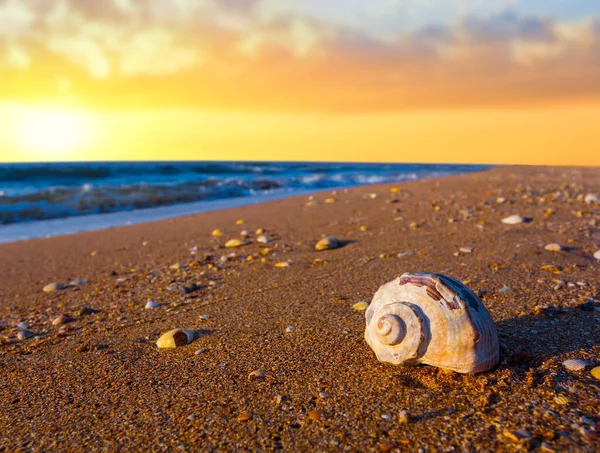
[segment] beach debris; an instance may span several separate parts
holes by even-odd
[[[17,334],[17,339],[20,341],[28,339],[34,337],[35,335],[34,333],[26,329],[21,329],[23,330],[19,330]]]
[[[459,250],[462,253],[469,254],[473,252],[474,248],[475,247],[471,247],[463,246],[465,247],[460,247]]]
[[[223,235],[223,233],[220,229],[216,229],[212,231],[212,236],[217,237],[219,237]]]
[[[332,237],[327,237],[320,240],[316,243],[315,248],[318,252],[319,251],[334,249],[340,247],[340,243],[339,242],[336,238]]]
[[[520,430],[512,431],[504,430],[503,435],[507,438],[515,442],[522,442],[526,441],[532,437],[531,433],[525,429],[518,429]]]
[[[593,255],[594,258],[598,260],[600,260],[600,250],[597,250]]]
[[[249,244],[250,242],[246,240],[234,239],[230,239],[232,240],[227,241],[225,245],[225,247],[229,248],[233,248],[243,246]]]
[[[584,369],[591,364],[588,361],[579,359],[570,359],[563,362],[562,363],[562,364],[567,370],[572,371],[580,371]]]
[[[598,380],[600,380],[600,367],[594,367],[590,372],[591,375]]]
[[[309,411],[307,414],[310,419],[314,421],[318,421],[321,417],[323,412],[315,410],[313,411]]]
[[[266,235],[262,234],[260,235],[258,235],[255,240],[257,243],[266,244],[270,241],[269,240]]]
[[[400,411],[398,420],[400,424],[405,424],[409,422],[409,415],[407,411],[405,410],[401,410],[403,411]]]
[[[248,378],[249,380],[258,379],[262,379],[266,377],[267,373],[267,371],[263,369],[257,369],[259,370],[255,370],[250,373],[249,372]]]
[[[290,263],[288,262],[279,262],[274,265],[274,266],[278,268],[288,268],[290,267]]]
[[[240,413],[236,418],[237,421],[247,421],[251,419],[252,419],[253,416],[251,414],[247,413]]]
[[[477,296],[463,284],[458,281],[440,274],[421,273],[405,274],[379,288],[365,313],[366,321],[365,339],[380,361],[396,364],[415,365],[422,363],[462,373],[475,373],[485,371],[495,366],[499,359],[499,345],[497,333],[491,316]],[[427,347],[423,348],[422,341],[427,338]]]
[[[84,280],[75,280],[70,282],[69,282],[67,286],[71,287],[78,286],[82,286],[86,283],[85,282]]]
[[[195,355],[199,355],[204,353],[208,351],[205,349],[199,349],[194,352]]]
[[[558,243],[548,243],[544,248],[545,250],[555,252],[559,252],[563,250],[562,246]]]
[[[178,347],[186,345],[192,342],[194,338],[194,333],[193,331],[180,328],[175,328],[164,333],[159,337],[156,343],[157,347],[163,349],[169,349]]]
[[[74,320],[70,317],[66,315],[60,315],[52,321],[52,325],[55,326],[60,326],[68,323]]]
[[[285,332],[287,333],[291,333],[296,329],[292,326],[288,326],[287,328],[286,326]]]
[[[510,225],[514,225],[523,223],[527,219],[519,215],[516,214],[512,215],[502,219],[501,222],[504,224]]]
[[[27,330],[30,326],[30,324],[29,323],[25,321],[20,321],[16,326],[17,329],[20,330]]]
[[[240,232],[240,236],[243,238],[249,238],[250,236],[250,234],[248,230],[243,230]]]
[[[367,309],[369,305],[368,302],[364,301],[362,301],[352,305],[352,308],[357,311],[363,311]]]
[[[407,257],[413,255],[414,253],[409,251],[405,251],[397,254],[397,257]]]
[[[145,309],[153,309],[159,307],[159,305],[156,301],[152,300],[148,300],[146,304],[145,305]]]
[[[507,292],[511,290],[511,287],[509,286],[504,286],[499,290],[502,292]]]
[[[44,286],[42,290],[47,293],[51,292],[55,292],[64,289],[64,285],[60,283],[54,282],[53,282]]]
[[[587,204],[600,203],[600,198],[594,194],[590,193],[588,193],[584,198],[584,202]]]

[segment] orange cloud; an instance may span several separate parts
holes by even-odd
[[[600,94],[600,21],[591,16],[573,21],[506,13],[476,16],[467,16],[445,24],[383,33],[298,11],[288,2],[271,2],[267,0],[115,0],[102,2],[65,0],[46,2],[35,0],[4,0],[0,5],[0,68],[7,83],[0,85],[0,99],[24,100],[63,99],[66,95],[84,104],[103,108],[194,107],[209,109],[324,110],[334,111],[393,110],[416,108],[476,106],[554,101],[564,99],[597,99]]]

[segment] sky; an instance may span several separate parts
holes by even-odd
[[[287,160],[498,163],[570,165],[600,165],[600,134],[595,133],[600,117],[600,2],[585,0],[296,0],[0,0],[0,161],[121,160]]]

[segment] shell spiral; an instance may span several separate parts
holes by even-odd
[[[380,361],[396,364],[415,365],[422,363],[463,373],[475,373],[485,371],[496,365],[499,359],[499,346],[497,334],[491,316],[477,296],[461,283],[451,278],[438,274],[418,273],[412,274],[406,273],[379,288],[366,312],[366,322],[365,339]]]

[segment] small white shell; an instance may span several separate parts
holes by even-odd
[[[595,255],[593,255],[595,259],[600,260],[600,250],[598,250],[593,254]]]
[[[562,363],[565,368],[570,371],[579,371],[584,369],[591,364],[588,361],[579,359],[570,359],[568,360],[567,360]]]
[[[157,347],[163,349],[169,349],[178,347],[186,345],[192,342],[194,338],[194,331],[178,328],[167,331],[162,334],[159,338],[156,343]]]
[[[255,240],[258,243],[265,244],[269,242],[269,240],[266,235],[262,234],[260,235],[258,235]]]
[[[525,219],[519,215],[516,214],[502,219],[501,221],[503,224],[514,225],[524,223]]]
[[[562,250],[562,246],[558,243],[549,243],[543,248],[548,251],[559,252]]]
[[[23,340],[34,337],[35,335],[34,333],[28,330],[24,329],[23,330],[19,330],[19,331],[17,334],[17,339],[19,340]]]

